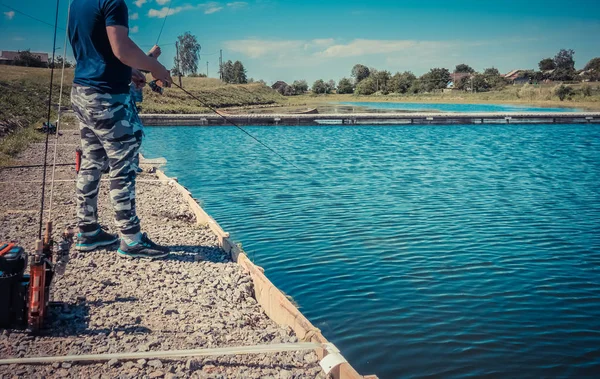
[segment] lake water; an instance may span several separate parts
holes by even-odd
[[[376,373],[382,378],[438,376],[445,377],[591,377],[600,373],[600,125],[419,125],[391,126],[246,127],[248,131],[300,166],[307,174],[294,169],[233,127],[148,127],[143,151],[147,157],[167,157],[167,175],[178,177],[211,214],[244,248],[277,286],[295,299],[303,312],[362,374]]]
[[[573,108],[561,108],[537,107],[502,104],[452,104],[442,103],[438,104],[432,103],[403,103],[369,102],[343,102],[337,103],[345,106],[364,107],[370,110],[375,110],[417,112],[423,111],[428,112],[465,112],[469,113],[478,112],[570,112],[579,111],[579,109]]]

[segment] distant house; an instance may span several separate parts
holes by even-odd
[[[293,88],[289,85],[283,81],[278,81],[271,86],[271,87],[282,95],[287,96],[291,96],[295,94]]]
[[[473,74],[469,73],[452,73],[451,75],[450,73],[451,79],[452,80],[448,83],[447,88],[450,89],[454,89],[459,82],[464,78],[471,78]]]
[[[276,81],[271,87],[276,90],[280,92],[281,92],[283,88],[284,88],[289,85],[286,82],[282,81]]]
[[[529,83],[530,79],[526,74],[529,70],[518,69],[514,70],[513,70],[503,76],[508,81],[513,84],[522,84]]]
[[[14,62],[18,57],[21,51],[2,51],[0,54],[0,64],[10,65],[14,64]],[[49,57],[48,53],[30,52],[30,54],[40,59],[42,63],[43,62],[47,64]]]

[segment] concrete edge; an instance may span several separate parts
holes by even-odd
[[[250,275],[253,281],[255,292],[255,297],[269,318],[281,326],[288,326],[292,328],[300,340],[306,342],[325,343],[330,343],[321,333],[287,298],[264,274],[264,269],[252,263],[241,247],[233,242],[230,237],[221,227],[198,203],[187,189],[178,182],[176,178],[170,178],[162,171],[156,168],[156,174],[160,180],[166,180],[168,184],[173,186],[186,200],[199,225],[206,225],[217,235],[219,246],[227,253],[231,255],[232,260],[244,268]],[[362,376],[346,361],[334,368],[329,374],[335,379],[356,379],[360,378],[377,379],[376,375]],[[326,349],[315,349],[320,360],[328,355]]]

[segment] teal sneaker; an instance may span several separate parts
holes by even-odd
[[[120,243],[120,246],[117,252],[119,256],[126,258],[160,259],[166,257],[169,253],[169,248],[162,246],[160,246],[153,242],[148,238],[146,233],[144,233],[140,242],[127,243],[122,239]]]
[[[77,234],[77,242],[75,248],[79,251],[92,251],[98,248],[103,247],[109,246],[115,244],[119,240],[118,236],[105,232],[103,229],[99,228],[94,234],[90,235],[83,235],[80,233]]]

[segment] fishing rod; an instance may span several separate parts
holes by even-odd
[[[56,9],[54,31],[53,42],[52,63],[49,90],[49,96],[47,118],[48,125],[50,125],[51,121],[52,98],[55,60],[56,45],[56,41],[58,25],[58,20],[60,0],[56,0]],[[38,238],[41,239],[42,235],[43,215],[46,183],[47,161],[49,138],[49,133],[46,134],[44,153],[42,184],[40,213],[40,217],[38,233]],[[60,111],[60,103],[59,105],[59,113]]]
[[[199,102],[204,106],[222,118],[228,123],[232,125],[277,156],[284,161],[303,173],[308,174],[305,170],[302,169],[256,137],[240,126],[235,123],[219,112],[209,104],[177,84],[176,82],[171,83],[189,96]],[[157,38],[156,45],[158,45],[167,19],[170,14],[170,9],[173,2],[171,2],[167,11]],[[154,80],[149,83],[151,90],[162,95],[163,93],[163,88],[158,85],[156,80]]]
[[[207,103],[183,88],[176,83],[171,83],[189,96],[201,103],[205,107],[212,111],[216,114],[222,118],[227,122],[235,127],[240,130],[248,136],[267,149],[276,155],[284,161],[303,173],[308,174],[305,170],[302,169],[269,146],[250,133],[242,127],[238,125],[219,112],[214,108]]]
[[[156,41],[156,45],[158,45],[161,36],[168,17],[170,13],[171,7],[174,1],[175,0],[173,0],[169,2],[169,6],[168,7],[167,12],[163,21],[163,23],[161,27]]]

